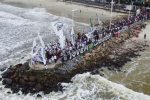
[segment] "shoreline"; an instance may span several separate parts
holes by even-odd
[[[70,4],[63,2],[57,2],[56,0],[52,0],[48,1],[46,0],[42,1],[44,0],[31,1],[27,0],[29,1],[15,0],[3,0],[0,2],[7,4],[13,5],[21,7],[33,8],[35,7],[44,8],[50,13],[55,15],[64,17],[72,19],[72,10],[77,9],[79,10],[77,11],[75,11],[74,14],[74,18],[75,22],[79,22],[83,23],[90,24],[90,18],[92,18],[93,22],[95,22],[94,20],[96,19],[96,15],[97,13],[101,21],[109,20],[110,18],[110,11],[108,11],[101,9],[94,8],[90,7],[86,7],[82,5]],[[112,16],[115,18],[116,17],[122,16],[126,14],[113,12]],[[80,11],[81,9],[81,13]]]

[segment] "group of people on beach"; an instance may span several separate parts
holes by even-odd
[[[132,15],[127,18],[127,17],[124,18],[111,23],[111,25],[109,25],[103,26],[101,30],[95,30],[91,33],[90,37],[86,36],[88,35],[84,33],[79,33],[76,35],[74,43],[71,40],[67,39],[65,41],[65,47],[63,48],[61,48],[60,43],[57,41],[53,42],[53,43],[51,42],[42,49],[38,50],[38,53],[33,57],[32,58],[32,64],[35,64],[36,62],[40,63],[44,63],[44,65],[58,63],[56,62],[60,61],[63,63],[74,58],[75,57],[84,53],[87,51],[91,50],[91,49],[99,44],[100,44],[105,41],[112,38],[113,37],[119,37],[121,36],[121,32],[119,31],[123,30],[124,27],[129,27],[136,22],[142,21],[148,19],[150,19],[150,14],[149,12],[141,11],[141,13],[137,15]],[[43,51],[44,54],[42,58],[42,56],[40,52]],[[32,49],[34,50],[35,49],[34,53],[36,51],[36,47]],[[44,62],[42,61],[45,60]]]

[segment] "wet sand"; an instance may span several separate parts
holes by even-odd
[[[92,18],[92,22],[95,23],[96,21],[96,15],[97,13],[101,21],[109,20],[110,18],[110,11],[106,11],[102,9],[95,8],[82,6],[80,5],[71,4],[63,2],[57,2],[57,0],[0,0],[0,2],[1,2],[17,6],[26,7],[30,8],[35,7],[46,8],[46,10],[52,14],[60,16],[65,16],[63,17],[71,18],[72,20],[72,15],[75,15],[73,17],[73,18],[75,21],[89,24],[90,22],[90,18]],[[118,17],[121,15],[125,15],[123,14],[114,12],[112,15],[112,16],[117,18]],[[76,9],[76,11],[74,11],[74,14],[72,12],[72,10],[75,10]]]

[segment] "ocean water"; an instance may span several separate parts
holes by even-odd
[[[3,4],[0,4],[0,58],[0,68],[7,67],[10,65],[16,64],[21,62],[25,62],[30,56],[29,54],[31,50],[33,39],[37,39],[37,33],[41,33],[40,34],[43,38],[44,42],[48,43],[49,42],[54,40],[57,39],[57,38],[51,25],[51,22],[57,21],[61,21],[64,22],[64,30],[65,34],[69,34],[71,30],[71,26],[69,25],[73,22],[71,20],[66,18],[60,17],[47,13],[47,11],[43,8],[35,8],[31,9],[27,8],[21,8]],[[32,94],[24,95],[20,92],[18,93],[20,94],[9,94],[6,92],[12,92],[8,89],[4,88],[4,87],[0,81],[0,100],[38,100],[36,99],[43,100],[150,100],[150,96],[146,95],[142,93],[134,92],[133,90],[129,89],[124,86],[123,85],[112,82],[98,75],[92,75],[89,73],[85,73],[83,74],[79,74],[72,78],[73,83],[62,83],[64,90],[64,92],[53,92],[44,96],[42,92],[38,93],[41,94],[43,98],[36,98],[37,94],[31,95]]]

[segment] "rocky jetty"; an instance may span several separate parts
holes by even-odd
[[[143,24],[139,24],[126,31],[122,34],[120,38],[112,38],[111,40],[107,41],[100,45],[94,48],[91,52],[84,54],[84,55],[80,61],[81,62],[76,63],[76,64],[73,69],[69,70],[69,71],[63,66],[52,68],[53,69],[37,70],[31,69],[28,62],[27,62],[23,64],[18,64],[14,66],[10,66],[2,75],[2,82],[4,86],[5,84],[5,88],[11,88],[12,92],[17,93],[20,89],[24,94],[31,93],[36,93],[42,91],[46,94],[51,92],[52,91],[63,91],[63,89],[60,83],[63,82],[70,82],[72,77],[77,74],[79,73],[83,73],[89,71],[93,74],[97,74],[100,72],[96,69],[98,69],[102,67],[106,67],[110,70],[116,70],[120,71],[122,66],[127,62],[132,60],[130,59],[134,57],[140,56],[138,52],[144,50],[145,46],[148,46],[141,43],[136,43],[133,41],[129,39],[134,36],[135,36],[132,29],[137,28],[141,28]],[[99,74],[103,76],[102,72]]]

